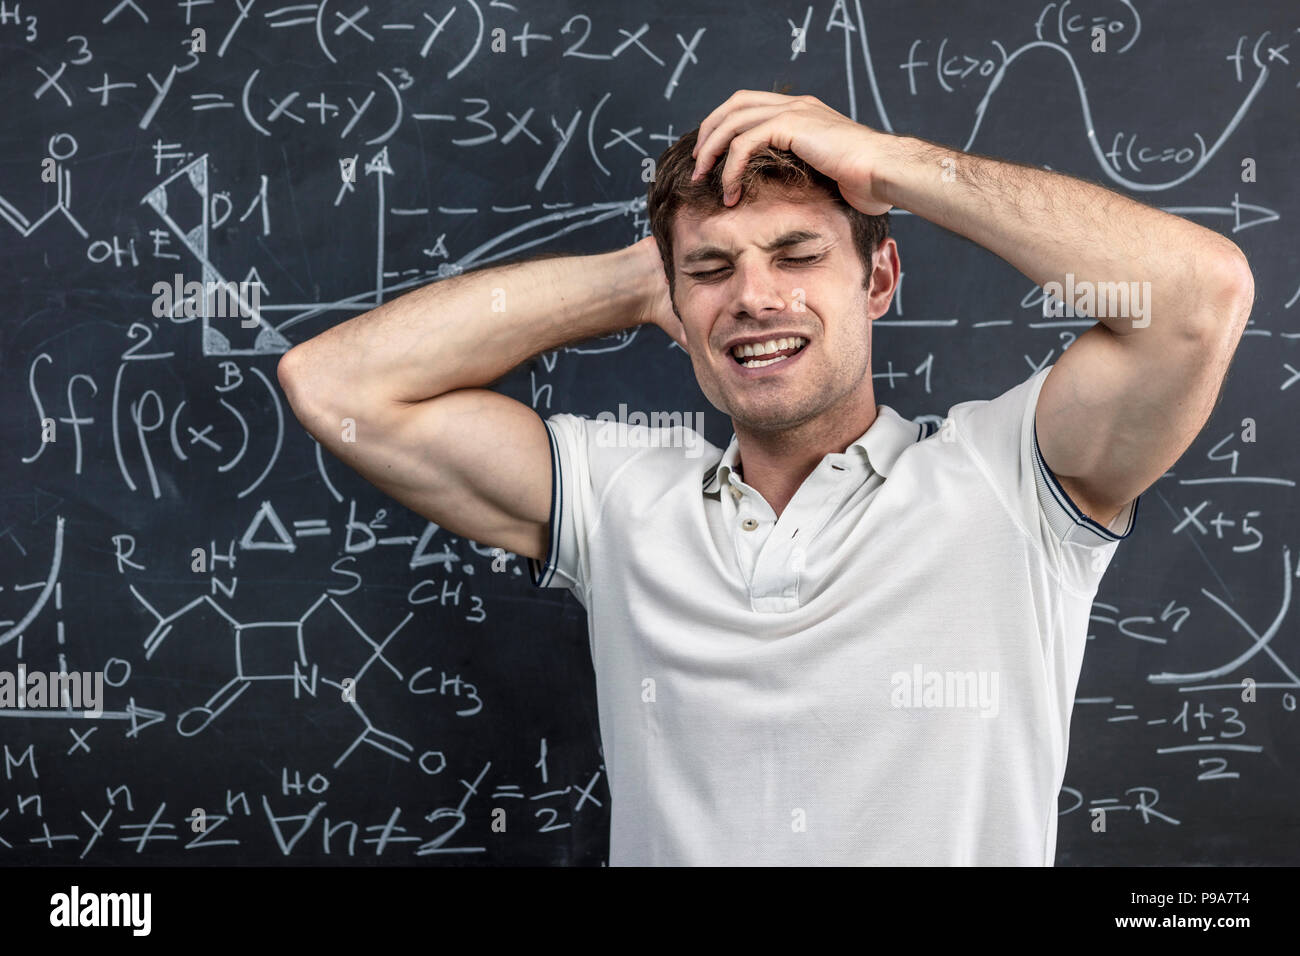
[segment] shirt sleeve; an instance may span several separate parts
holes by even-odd
[[[1129,501],[1107,526],[1086,515],[1070,498],[1045,462],[1038,444],[1035,422],[1036,402],[1052,365],[1048,366],[993,400],[966,402],[953,406],[950,412],[954,434],[967,446],[1003,496],[1010,511],[1068,578],[1079,587],[1096,586],[1119,543],[1133,532],[1140,495]]]
[[[536,587],[563,587],[569,589],[584,607],[588,606],[587,596],[590,583],[589,539],[598,519],[604,489],[608,483],[611,462],[594,440],[594,429],[601,424],[567,413],[557,413],[544,420],[550,440],[552,476],[548,550],[544,560],[527,559],[532,582]]]

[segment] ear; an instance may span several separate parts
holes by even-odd
[[[893,238],[886,238],[875,249],[872,256],[872,271],[868,279],[868,315],[873,320],[886,313],[897,289],[901,271],[901,266],[897,250],[897,244]]]

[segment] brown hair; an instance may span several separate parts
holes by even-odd
[[[720,211],[729,208],[723,203],[721,179],[728,153],[719,156],[701,180],[692,183],[691,177],[696,161],[692,154],[699,132],[698,128],[686,134],[662,153],[656,165],[656,175],[648,190],[647,209],[650,227],[661,255],[671,294],[674,290],[672,223],[677,213],[684,209]],[[845,201],[836,182],[790,151],[767,146],[755,151],[749,158],[740,178],[741,202],[753,194],[761,183],[789,189],[818,189],[842,207],[849,220],[853,240],[866,271],[866,284],[870,283],[872,254],[889,234],[889,214],[865,215]]]

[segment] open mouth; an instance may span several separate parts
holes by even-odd
[[[782,362],[801,351],[808,343],[807,338],[797,337],[783,337],[756,343],[748,343],[734,347],[730,353],[734,361],[746,368],[758,368]]]

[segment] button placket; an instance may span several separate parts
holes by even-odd
[[[844,481],[854,478],[855,470],[834,461],[827,461],[812,473],[801,487],[778,520],[761,553],[757,556],[751,593],[762,598],[778,601],[790,601],[789,610],[799,606],[799,580],[806,567],[807,551],[812,538],[830,517],[843,495]],[[786,535],[784,529],[795,526],[795,533]]]
[[[733,504],[727,510],[731,512],[728,521],[733,521],[731,535],[735,553],[747,586],[752,586],[753,578],[757,556],[763,545],[762,522],[753,517],[754,505],[746,490],[734,484],[730,488]],[[753,528],[745,528],[746,522],[753,522]],[[734,481],[734,476],[728,479]]]

